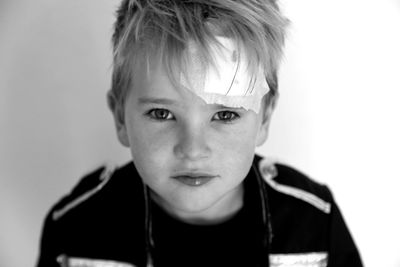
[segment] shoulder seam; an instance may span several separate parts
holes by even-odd
[[[115,167],[106,166],[105,168],[100,175],[100,184],[99,184],[94,188],[79,196],[59,209],[54,211],[52,214],[52,219],[55,221],[59,220],[62,217],[71,210],[85,201],[101,190],[109,181],[112,176],[113,172],[114,174]]]
[[[269,159],[263,158],[259,163],[259,170],[264,180],[275,190],[284,194],[292,196],[296,198],[304,201],[312,205],[327,214],[329,214],[331,210],[331,203],[327,202],[315,195],[301,189],[286,185],[280,184],[273,179],[277,176],[277,169],[275,165]]]

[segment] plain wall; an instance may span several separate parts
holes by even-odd
[[[399,155],[400,147],[400,3],[396,0],[321,0],[292,1],[284,0],[281,5],[292,23],[286,48],[286,54],[280,74],[280,99],[272,121],[269,141],[258,150],[261,154],[271,156],[296,167],[318,181],[330,185],[360,250],[366,266],[400,267],[399,245],[400,233]],[[82,175],[103,163],[108,162],[119,164],[129,160],[129,152],[117,143],[111,114],[107,110],[105,94],[110,85],[111,69],[111,38],[114,9],[120,1],[102,0],[59,1],[49,0],[1,0],[0,5],[0,266],[9,267],[33,266],[36,261],[43,219],[52,204],[69,191]]]

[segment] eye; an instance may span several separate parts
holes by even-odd
[[[152,109],[146,114],[152,119],[161,121],[165,120],[169,120],[173,119],[173,115],[172,114],[169,110],[165,109],[161,109],[157,108],[158,109]]]
[[[239,117],[238,113],[230,111],[219,111],[213,116],[212,120],[215,120],[225,122],[231,122],[239,118],[240,116]]]

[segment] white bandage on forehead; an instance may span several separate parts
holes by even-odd
[[[259,65],[255,70],[256,73],[250,73],[249,62],[244,51],[235,45],[234,40],[224,37],[215,37],[221,45],[215,44],[210,44],[210,51],[214,61],[215,67],[210,64],[206,69],[204,65],[196,45],[192,41],[188,46],[185,76],[182,72],[180,78],[180,83],[200,97],[208,104],[220,104],[228,107],[250,109],[258,113],[261,105],[261,101],[263,96],[268,93],[269,89],[265,76],[263,68]]]

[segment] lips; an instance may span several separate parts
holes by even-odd
[[[170,177],[184,184],[189,186],[196,187],[201,186],[206,184],[215,178],[219,177],[218,176],[205,173],[181,173],[183,174],[178,174]]]

